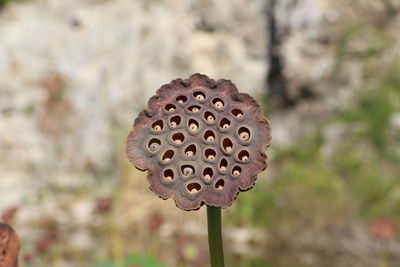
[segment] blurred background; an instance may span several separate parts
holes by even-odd
[[[136,170],[125,158],[125,139],[137,114],[146,107],[147,101],[161,85],[179,77],[186,78],[199,71],[215,79],[224,78],[233,80],[241,91],[255,96],[272,123],[273,141],[269,151],[270,167],[260,175],[255,189],[240,195],[234,204],[223,212],[223,228],[227,266],[299,267],[314,266],[400,266],[400,237],[398,231],[400,220],[400,3],[396,0],[252,0],[206,0],[202,1],[148,0],[0,0],[0,216],[14,226],[22,241],[21,266],[90,266],[94,267],[129,266],[208,266],[208,252],[205,208],[192,212],[185,212],[176,208],[172,200],[162,201],[148,190],[145,174]]]

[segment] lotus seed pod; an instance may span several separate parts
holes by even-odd
[[[173,198],[178,207],[185,210],[197,210],[204,204],[211,206],[224,208],[230,206],[236,198],[239,192],[249,190],[254,186],[258,173],[267,167],[265,151],[271,142],[271,135],[269,122],[264,117],[259,106],[251,96],[238,92],[234,84],[227,80],[221,80],[215,81],[204,75],[194,74],[187,80],[178,79],[162,86],[148,102],[148,109],[139,114],[127,139],[127,157],[137,168],[143,171],[148,170],[148,180],[151,190],[162,199]]]

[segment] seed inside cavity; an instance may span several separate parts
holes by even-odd
[[[161,141],[155,138],[152,138],[149,142],[148,147],[151,152],[154,152],[158,150],[161,144]]]
[[[216,101],[214,104],[216,108],[222,108],[224,105],[222,101]]]
[[[220,162],[220,169],[222,172],[226,171],[228,163],[226,159],[223,158]]]
[[[215,188],[219,190],[222,190],[224,187],[224,180],[220,179],[220,181],[219,179],[215,185]]]
[[[160,145],[157,143],[152,143],[149,148],[150,150],[150,151],[154,152],[155,151],[159,148]]]
[[[187,185],[187,190],[191,193],[196,193],[201,190],[201,185],[198,183],[191,183]]]
[[[180,95],[182,96],[178,96],[176,99],[179,104],[182,104],[186,102],[187,100],[186,96]]]
[[[205,98],[202,94],[198,94],[196,97],[197,100],[201,100],[200,101],[205,99]]]
[[[225,148],[226,152],[228,152],[228,153],[232,151],[232,147],[228,146]]]
[[[164,172],[164,179],[170,182],[171,181],[173,180],[174,174],[172,170],[170,169],[166,170]]]
[[[207,117],[207,121],[210,122],[214,122],[214,117],[210,115]]]
[[[239,166],[235,166],[232,171],[232,175],[235,176],[239,176],[241,172],[241,168]]]
[[[208,142],[213,142],[214,141],[214,137],[212,136],[208,136],[207,139]]]
[[[213,160],[214,158],[214,156],[213,155],[209,155],[208,158],[209,160]]]
[[[171,112],[175,110],[175,106],[171,104],[167,104],[165,107],[165,111],[166,110],[169,112]]]
[[[238,155],[238,159],[242,161],[248,161],[249,159],[249,155],[248,151],[244,150],[240,151]]]
[[[248,129],[245,127],[241,127],[238,132],[239,132],[239,136],[242,141],[248,141],[250,138],[250,133],[249,129]]]
[[[224,124],[222,128],[225,129],[229,128],[229,124]]]
[[[189,145],[185,150],[185,155],[190,156],[194,156],[196,153],[196,146],[193,144]]]
[[[233,109],[231,112],[233,116],[234,116],[239,119],[242,119],[243,117],[243,112],[241,110],[237,109]]]
[[[196,131],[198,128],[198,127],[195,123],[191,123],[190,126],[189,126],[192,131]]]
[[[195,172],[194,168],[193,166],[185,165],[186,166],[182,166],[182,174],[185,176],[190,176],[194,174]]]

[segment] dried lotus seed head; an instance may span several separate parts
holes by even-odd
[[[270,129],[269,122],[265,119],[259,106],[251,96],[239,93],[236,87],[230,80],[213,80],[204,75],[196,74],[187,79],[177,79],[166,85],[163,85],[149,101],[146,111],[141,112],[136,120],[127,140],[127,155],[130,161],[140,170],[149,170],[147,179],[150,184],[150,189],[162,199],[173,198],[179,208],[186,210],[197,210],[204,204],[216,207],[228,207],[233,203],[239,192],[246,191],[253,187],[258,173],[266,168],[266,161],[265,150],[270,144]]]

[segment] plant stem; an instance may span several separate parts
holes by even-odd
[[[207,215],[208,231],[209,251],[211,267],[224,267],[224,262],[223,247],[221,229],[221,208],[215,207],[207,206]]]

